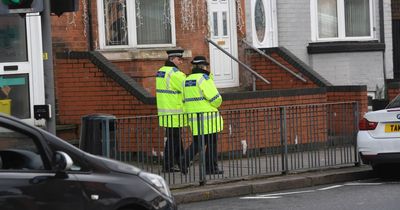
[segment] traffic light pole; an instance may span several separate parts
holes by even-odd
[[[43,0],[43,11],[41,17],[42,33],[43,55],[44,74],[45,92],[45,103],[51,105],[50,109],[52,116],[46,120],[46,130],[56,135],[56,122],[55,105],[54,80],[53,65],[52,44],[51,29],[50,6],[50,0]]]

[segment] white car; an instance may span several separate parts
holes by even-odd
[[[359,123],[359,131],[357,137],[357,145],[360,156],[363,163],[370,165],[376,170],[387,164],[400,163],[400,94],[388,104],[385,109],[366,113]]]

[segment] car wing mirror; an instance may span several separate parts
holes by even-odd
[[[71,158],[67,153],[60,151],[56,151],[56,152],[53,157],[53,162],[56,170],[59,171],[65,171],[70,170],[73,164],[73,162]]]

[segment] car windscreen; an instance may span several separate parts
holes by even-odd
[[[399,108],[400,106],[400,95],[396,96],[386,107],[386,109],[393,108]]]

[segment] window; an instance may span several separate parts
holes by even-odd
[[[30,117],[30,104],[29,87],[29,83],[28,74],[11,74],[9,75],[0,75],[0,113],[11,115],[21,119],[25,119]]]
[[[150,47],[156,47],[175,46],[175,38],[174,7],[173,0],[98,0],[99,9],[100,43],[102,48]]]
[[[313,23],[313,40],[317,41],[352,40],[373,39],[373,27],[372,0],[313,0],[314,12],[312,21]]]
[[[398,95],[387,105],[386,109],[393,108],[399,108],[400,106],[400,95]]]
[[[0,48],[2,49],[0,52],[0,62],[23,62],[28,61],[27,43],[26,30],[26,20],[18,15],[2,15],[0,23]]]
[[[247,11],[250,12],[249,22],[250,23],[246,24],[247,29],[251,35],[252,44],[258,48],[267,48],[274,47],[278,46],[278,36],[277,13],[276,0],[254,0],[250,1],[246,4]]]
[[[259,42],[263,42],[265,38],[266,32],[266,17],[263,2],[262,0],[257,0],[256,3],[254,10],[254,21],[257,38]]]
[[[0,170],[41,170],[45,169],[43,160],[40,154],[40,151],[36,144],[34,139],[22,133],[0,126]]]

